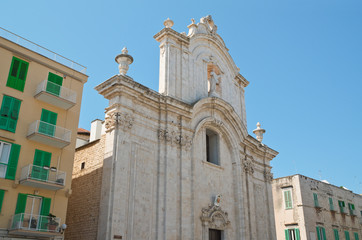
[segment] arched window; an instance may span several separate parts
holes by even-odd
[[[209,129],[207,129],[206,132],[206,161],[217,165],[220,165],[219,156],[219,139],[218,134],[213,131]]]

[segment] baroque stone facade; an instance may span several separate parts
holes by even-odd
[[[160,43],[160,75],[159,92],[154,91],[138,83],[125,73],[131,58],[127,51],[121,54],[120,74],[114,76],[97,86],[96,90],[110,101],[106,110],[101,194],[97,232],[97,239],[208,239],[212,233],[225,239],[275,239],[275,229],[272,200],[270,162],[278,153],[248,134],[246,126],[245,100],[244,95],[245,88],[249,83],[242,75],[229,54],[224,42],[217,32],[217,28],[210,15],[201,19],[199,23],[191,22],[188,34],[179,33],[172,29],[173,22],[169,19],[165,21],[165,27],[153,37]]]

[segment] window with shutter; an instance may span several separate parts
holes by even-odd
[[[12,180],[16,179],[15,178],[20,150],[20,145],[18,145],[13,143],[9,143],[2,141],[0,141],[0,178],[4,178]]]
[[[284,197],[285,209],[291,209],[293,207],[292,200],[292,196],[290,188],[289,190],[284,190],[283,192]]]
[[[39,125],[39,133],[41,133],[50,136],[54,136],[56,127],[57,117],[57,113],[44,109],[42,109],[41,120],[40,124]]]
[[[2,205],[4,200],[5,190],[0,189],[0,212],[1,214]]]
[[[21,101],[21,100],[5,95],[4,95],[1,107],[0,114],[0,129],[6,130],[15,133],[17,123],[20,109]]]
[[[355,232],[354,235],[355,240],[359,240],[359,237],[357,232]]]
[[[285,232],[285,239],[288,240],[300,240],[300,233],[298,228],[293,228],[289,229],[286,229]]]
[[[49,169],[51,160],[51,153],[49,152],[47,152],[36,149],[35,152],[33,165],[32,172],[31,177],[32,175],[32,179],[41,180],[39,181],[44,181],[48,180]],[[48,168],[43,168],[46,166]]]
[[[20,59],[13,57],[11,65],[7,82],[6,86],[16,89],[23,92],[24,88],[26,79],[28,68],[29,63]]]
[[[334,235],[335,240],[339,240],[339,234],[338,229],[333,229]]]
[[[348,231],[345,231],[345,236],[346,240],[350,240],[350,236]]]
[[[333,211],[334,211],[333,199],[331,198],[329,198],[329,202],[330,210]]]
[[[57,75],[50,72],[49,72],[47,85],[46,90],[48,92],[54,95],[59,96],[60,94],[61,88],[63,81],[63,77]]]
[[[313,193],[314,202],[314,206],[317,207],[319,207],[318,197],[317,193]]]

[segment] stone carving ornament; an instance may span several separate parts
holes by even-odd
[[[265,170],[264,173],[265,180],[268,182],[271,182],[273,179],[273,172],[272,174],[270,170]]]
[[[116,124],[117,124],[123,128],[125,130],[131,129],[133,125],[134,121],[134,117],[127,113],[114,112],[108,113],[105,119],[105,126],[107,130],[108,131],[109,131],[113,130]]]
[[[252,160],[252,157],[246,157],[246,158],[243,163],[243,168],[244,172],[251,174],[255,173],[254,172],[254,164]]]
[[[181,135],[179,134],[175,131],[171,131],[167,129],[159,129],[158,132],[158,139],[165,141],[171,144],[172,145],[177,145],[187,148],[185,149],[189,149],[191,147],[192,143],[192,139],[190,136],[186,135]]]
[[[222,210],[220,206],[210,204],[208,207],[202,209],[201,220],[203,224],[203,226],[206,226],[210,228],[222,230],[226,229],[230,223],[230,222],[228,218],[228,213]]]

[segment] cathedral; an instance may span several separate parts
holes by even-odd
[[[119,73],[94,88],[110,102],[105,109],[105,119],[92,122],[90,140],[77,147],[75,158],[72,189],[67,216],[68,224],[66,239],[83,239],[171,240],[182,239],[215,240],[243,239],[247,240],[276,239],[271,183],[272,177],[270,162],[279,153],[262,143],[264,130],[258,125],[254,131],[256,139],[247,132],[244,89],[250,84],[239,72],[223,40],[217,33],[217,27],[209,14],[198,22],[192,19],[187,33],[180,33],[172,29],[174,21],[167,19],[164,23],[164,28],[154,36],[160,48],[159,92],[155,91],[139,83],[126,73],[133,59],[125,47],[116,58]]]

